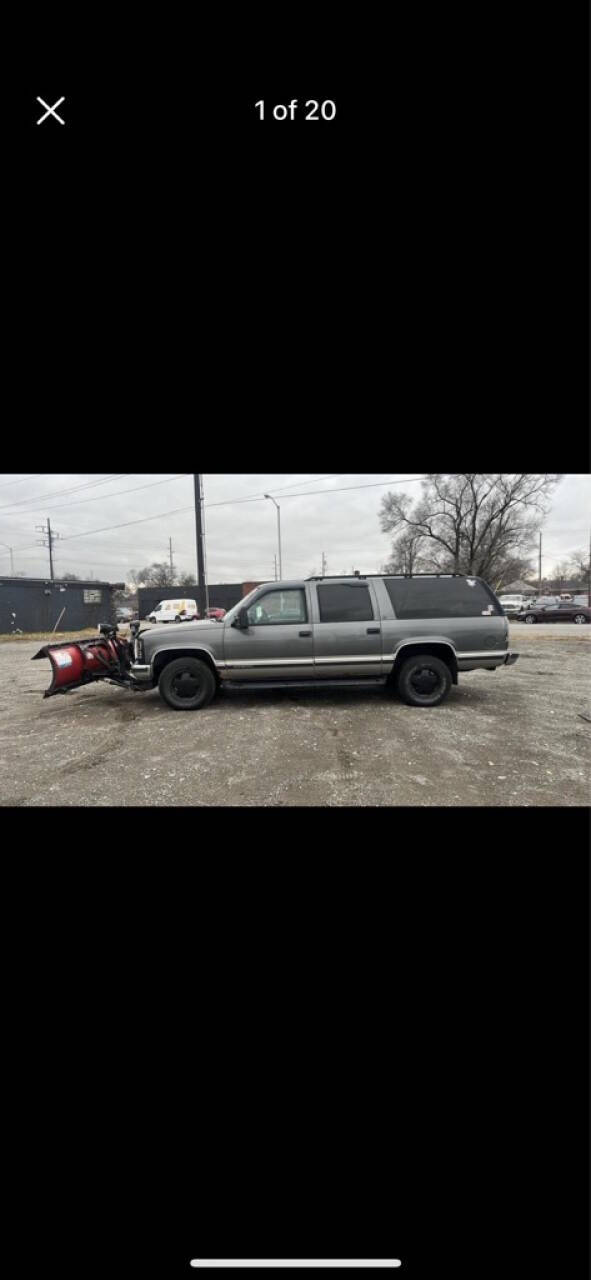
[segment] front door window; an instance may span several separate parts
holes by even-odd
[[[247,610],[247,614],[249,626],[264,626],[307,623],[307,614],[304,590],[299,589],[289,590],[272,590],[259,597]]]

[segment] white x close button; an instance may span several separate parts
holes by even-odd
[[[66,99],[62,96],[50,107],[41,97],[37,96],[37,101],[46,109],[44,114],[35,122],[39,125],[45,121],[48,117],[53,116],[61,125],[65,125],[65,120],[63,119],[57,114],[56,109]]]

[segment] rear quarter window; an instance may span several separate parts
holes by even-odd
[[[346,622],[371,621],[374,617],[368,586],[339,583],[318,585],[317,589],[318,597],[320,618],[321,622]]]
[[[485,615],[502,615],[503,611],[490,590],[481,582],[473,578],[431,578],[398,580],[383,580],[397,618],[405,619],[465,617],[479,617]]]

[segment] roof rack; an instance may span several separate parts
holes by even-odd
[[[468,575],[461,573],[375,573],[368,574],[361,573],[352,573],[354,574],[336,575],[314,575],[306,579],[306,581],[321,581],[342,580],[356,578],[366,579],[375,577],[378,578],[402,578],[402,579],[419,577],[448,578],[462,578],[475,575]]]

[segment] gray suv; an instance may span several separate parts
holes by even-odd
[[[373,575],[271,582],[257,587],[219,621],[155,627],[136,633],[130,674],[136,688],[158,687],[162,697],[174,710],[196,710],[207,705],[221,686],[303,687],[360,682],[385,685],[396,690],[403,700],[413,706],[436,706],[444,700],[460,673],[513,664],[519,655],[508,648],[508,624],[502,608],[489,586],[479,578],[457,575]]]

